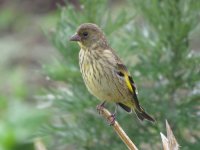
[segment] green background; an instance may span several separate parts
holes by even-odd
[[[1,51],[0,62],[0,150],[38,150],[34,146],[39,138],[48,150],[96,150],[109,149],[122,150],[127,148],[104,119],[96,113],[96,105],[100,103],[96,98],[89,94],[82,80],[78,64],[78,56],[79,48],[77,44],[69,42],[69,37],[75,33],[76,29],[81,23],[90,22],[98,24],[104,31],[111,46],[122,59],[127,66],[137,85],[140,102],[146,110],[156,118],[156,123],[139,122],[134,113],[130,115],[120,109],[118,110],[117,119],[123,128],[139,149],[149,150],[162,149],[160,132],[166,133],[165,120],[167,119],[182,150],[197,150],[200,146],[200,122],[199,117],[200,103],[200,42],[200,2],[193,0],[162,1],[156,0],[130,0],[124,1],[88,0],[52,1],[48,0],[40,1],[23,1],[17,0],[9,1],[3,0],[0,4],[0,47]],[[114,105],[108,104],[108,109],[114,112]]]

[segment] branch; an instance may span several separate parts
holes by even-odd
[[[34,144],[35,150],[47,150],[45,146],[40,138],[38,138],[34,140]]]
[[[127,135],[117,121],[114,121],[114,124],[112,125],[115,131],[121,139],[129,149],[130,150],[138,150],[137,148]],[[102,113],[100,113],[106,120],[110,122],[112,118],[111,117],[110,118],[111,114],[106,108],[103,108],[99,111]]]

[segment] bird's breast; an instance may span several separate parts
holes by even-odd
[[[96,54],[95,54],[81,50],[79,54],[79,62],[81,73],[86,86],[90,93],[97,97],[97,98],[101,100],[114,101],[119,101],[125,98],[124,95],[125,93],[123,87],[123,83],[118,80],[114,75],[113,70],[113,66],[103,58],[102,58]]]

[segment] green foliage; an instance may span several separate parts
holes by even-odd
[[[25,71],[21,68],[15,68],[15,66],[10,67],[6,67],[6,65],[1,64],[6,64],[3,59],[1,59],[2,63],[0,64],[1,68],[0,89],[0,150],[17,150],[21,149],[26,150],[34,150],[33,140],[37,136],[37,132],[42,124],[46,123],[48,118],[47,110],[35,108],[35,102],[34,105],[30,93],[33,92],[32,87],[28,86],[26,80],[26,76]],[[2,55],[2,58],[6,56],[7,60],[11,61],[11,59],[8,59],[8,55]]]
[[[20,149],[29,150],[33,150],[33,144],[32,142],[34,138],[35,135],[36,137],[36,132],[40,127],[40,125],[47,121],[47,116],[49,115],[42,110],[34,109],[28,104],[24,104],[26,103],[17,100],[11,101],[6,98],[8,97],[1,96],[0,99],[1,112],[0,127],[0,150],[15,150]]]
[[[54,65],[44,67],[45,71],[52,80],[60,81],[64,81],[66,85],[56,89],[51,89],[48,93],[54,96],[54,107],[55,111],[52,123],[41,129],[41,134],[45,135],[49,135],[51,141],[48,148],[51,149],[66,149],[66,147],[75,147],[75,149],[93,149],[97,150],[106,149],[114,149],[118,150],[125,149],[125,146],[113,131],[99,116],[95,109],[98,102],[94,97],[89,94],[82,80],[78,66],[78,53],[79,47],[75,44],[68,41],[69,37],[74,34],[76,29],[81,23],[88,22],[92,22],[97,24],[103,28],[112,46],[124,60],[137,84],[139,92],[139,99],[145,109],[157,119],[156,125],[148,122],[139,122],[134,115],[129,115],[119,109],[117,119],[121,124],[124,129],[140,148],[145,144],[149,144],[148,149],[160,149],[158,145],[161,143],[159,132],[165,131],[164,123],[166,118],[172,126],[178,141],[184,150],[199,148],[198,140],[199,122],[197,107],[199,98],[199,76],[200,72],[199,67],[200,61],[199,56],[192,51],[190,47],[190,40],[192,31],[196,28],[199,23],[198,19],[200,6],[199,2],[190,0],[174,1],[169,1],[147,0],[143,1],[137,0],[130,1],[128,5],[136,9],[137,13],[136,18],[132,10],[118,10],[116,16],[110,14],[114,13],[109,8],[106,0],[100,1],[95,0],[93,1],[81,1],[81,8],[80,10],[69,4],[64,9],[62,7],[61,18],[55,31],[50,34],[50,39],[60,53],[63,57],[59,59],[55,59]]]
[[[199,69],[199,64],[200,60],[198,56],[195,56],[189,45],[192,30],[196,28],[199,22],[198,19],[199,15],[200,3],[196,3],[196,1],[151,1],[151,3],[138,1],[134,1],[144,18],[144,25],[137,28],[132,37],[136,37],[134,42],[136,43],[137,47],[135,48],[141,61],[136,67],[143,76],[138,79],[141,81],[147,81],[152,85],[144,89],[142,86],[141,92],[143,92],[140,96],[144,99],[144,103],[148,104],[149,103],[145,100],[150,98],[153,103],[151,107],[159,120],[168,119],[174,127],[174,131],[181,146],[190,143],[186,134],[189,130],[191,135],[199,130],[199,126],[196,126],[199,120],[197,113],[198,113],[197,108],[198,103],[197,101],[200,97],[199,93],[194,93],[195,90],[199,90],[198,86],[200,70]],[[195,138],[196,143],[199,138]],[[188,149],[185,145],[183,149]],[[134,35],[137,34],[137,37]]]
[[[40,127],[42,123],[43,125],[46,121],[47,123],[48,115],[44,110],[40,110],[36,108],[32,108],[34,107],[29,103],[28,94],[28,90],[27,86],[24,82],[24,77],[20,71],[19,70],[15,70],[9,71],[5,69],[2,69],[2,75],[0,81],[1,85],[4,85],[4,92],[1,92],[0,97],[0,150],[16,150],[20,149],[27,150],[33,150],[33,140],[35,135],[36,137],[36,132]],[[5,81],[8,81],[4,83],[5,79],[10,79]]]

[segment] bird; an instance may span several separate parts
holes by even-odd
[[[80,48],[79,55],[79,63],[80,71],[82,75],[84,82],[89,92],[94,96],[101,101],[100,107],[104,107],[106,102],[112,102],[116,104],[116,108],[114,113],[112,115],[114,122],[116,113],[117,106],[119,106],[127,112],[130,113],[134,111],[137,117],[142,121],[145,119],[152,122],[155,122],[154,118],[149,115],[143,108],[140,104],[138,98],[136,86],[127,68],[119,57],[116,53],[110,46],[106,38],[104,33],[101,28],[97,25],[93,23],[82,23],[77,29],[75,34],[70,37],[70,41],[74,41],[77,42]]]

